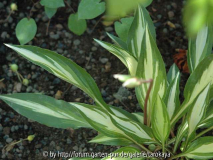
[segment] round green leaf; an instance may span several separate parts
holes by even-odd
[[[51,8],[45,7],[45,12],[48,18],[51,19],[55,14],[57,12],[57,8]]]
[[[20,21],[19,22],[16,27],[16,36],[19,41],[21,45],[25,44],[32,40],[36,34],[37,30],[37,26],[34,20],[35,19],[29,18],[31,19],[24,18]]]
[[[78,13],[74,14],[71,14],[68,19],[68,28],[74,33],[78,35],[80,35],[84,33],[87,27],[86,20],[82,19],[78,19]]]
[[[121,22],[115,22],[115,30],[117,34],[122,40],[126,42],[127,40],[128,35],[129,31],[130,28],[134,18],[133,17],[129,17],[127,18],[123,18],[122,17]]]
[[[43,6],[50,8],[55,8],[64,7],[65,5],[63,0],[41,0],[40,4]]]
[[[105,10],[105,2],[102,2],[100,3],[101,0],[81,0],[81,1],[78,8],[78,18],[81,19],[92,19],[98,16],[104,12]]]

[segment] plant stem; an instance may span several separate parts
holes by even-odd
[[[147,125],[147,106],[149,97],[153,84],[153,80],[151,79],[149,80],[150,84],[145,98],[144,109],[144,125]]]
[[[203,131],[196,136],[192,141],[198,138],[209,131],[213,129],[213,126]]]

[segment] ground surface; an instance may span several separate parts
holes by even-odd
[[[100,17],[94,20],[88,21],[88,30],[83,36],[77,36],[70,32],[67,26],[68,15],[72,13],[69,7],[59,9],[57,13],[51,20],[49,28],[49,34],[46,36],[46,27],[49,19],[45,16],[43,7],[36,5],[31,18],[35,18],[38,27],[38,31],[35,38],[28,44],[30,44],[55,51],[71,59],[84,68],[92,75],[97,83],[106,102],[115,106],[123,106],[112,94],[117,93],[122,84],[116,80],[111,76],[116,73],[127,73],[127,71],[122,63],[114,56],[103,49],[94,42],[93,38],[99,39],[110,42],[105,33],[106,31],[114,34],[113,26],[105,27],[100,23],[93,29]],[[32,134],[37,134],[34,140],[30,143],[25,141],[17,145],[7,153],[2,153],[0,159],[45,159],[43,155],[43,151],[62,151],[67,152],[72,151],[85,152],[89,151],[102,152],[109,152],[115,149],[111,147],[87,143],[91,138],[97,135],[97,132],[86,129],[79,129],[74,131],[50,128],[28,119],[16,113],[8,106],[4,102],[0,101],[0,151],[6,144],[23,139]],[[42,92],[53,97],[59,90],[63,92],[68,88],[69,84],[59,79],[22,58],[12,51],[4,46],[3,43],[19,44],[15,36],[15,26],[20,19],[29,15],[30,10],[33,5],[32,1],[26,0],[14,1],[10,0],[6,1],[0,0],[0,21],[7,18],[9,6],[11,2],[17,2],[18,7],[18,11],[10,17],[7,22],[0,24],[0,79],[5,78],[0,87],[1,93],[13,93],[17,88],[18,79],[9,69],[9,64],[14,63],[18,64],[20,73],[25,77],[30,79],[29,87],[21,86],[21,92]],[[155,0],[152,5],[148,7],[152,18],[154,20],[157,31],[157,39],[158,45],[166,65],[167,71],[173,63],[172,55],[175,54],[175,49],[180,48],[187,49],[187,42],[185,38],[181,21],[181,17],[182,1],[176,0],[167,1],[165,0]],[[85,95],[81,91],[72,85],[62,99],[66,101],[79,101],[91,104],[92,100]],[[122,107],[131,112],[136,110],[140,111],[135,105],[137,102],[133,90],[123,91],[126,98],[125,103],[128,108]],[[187,75],[182,77],[181,89],[183,88]],[[70,5],[77,11],[77,3],[74,2]],[[174,24],[176,28],[172,28],[167,22],[169,21]]]

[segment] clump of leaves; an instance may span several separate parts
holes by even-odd
[[[100,134],[89,142],[110,145],[123,146],[113,153],[138,153],[140,159],[144,159],[143,155],[141,151],[145,151],[151,155],[155,155],[160,151],[164,153],[155,157],[157,159],[177,159],[181,157],[185,159],[189,158],[194,159],[209,159],[213,158],[213,137],[204,134],[213,129],[212,93],[213,83],[213,55],[205,54],[206,58],[198,55],[199,52],[191,52],[191,56],[187,59],[193,63],[193,58],[200,63],[193,65],[193,69],[184,89],[184,101],[180,104],[179,95],[180,72],[174,64],[166,75],[165,65],[156,44],[156,35],[153,23],[146,9],[139,5],[127,37],[125,41],[113,35],[108,34],[115,44],[111,44],[103,41],[96,40],[99,44],[118,57],[121,61],[128,69],[130,75],[116,75],[115,77],[122,81],[126,87],[135,87],[136,96],[142,111],[137,113],[130,113],[122,109],[109,105],[105,103],[98,88],[93,79],[87,72],[72,61],[54,52],[36,47],[30,46],[6,45],[28,60],[41,67],[58,77],[76,86],[85,92],[95,101],[94,105],[80,103],[66,102],[61,100],[57,100],[51,97],[39,94],[23,93],[8,95],[0,95],[0,99],[4,101],[15,110],[22,115],[51,127],[62,128],[71,128],[75,129],[81,127],[95,129]],[[204,46],[208,45],[209,41],[205,41],[201,46],[194,43],[192,45],[199,50]],[[135,156],[131,159],[138,159]],[[113,159],[118,159],[121,157],[116,157]],[[102,159],[109,159],[107,157]]]

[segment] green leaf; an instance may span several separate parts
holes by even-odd
[[[187,55],[188,61],[188,65],[191,73],[194,71],[197,66],[207,55],[211,54],[213,42],[213,27],[211,26],[204,26],[198,33],[196,38],[190,38],[189,41],[189,45]]]
[[[81,0],[79,5],[78,8],[78,18],[81,19],[92,19],[102,14],[105,10],[105,2],[101,2],[101,0]]]
[[[123,147],[118,149],[112,153],[108,154],[110,155],[106,157],[101,160],[110,160],[108,159],[112,160],[110,159],[117,160],[131,160],[129,159],[136,160],[144,160],[144,158],[141,158],[141,152],[139,149],[132,147]],[[139,157],[136,156],[140,155]]]
[[[132,142],[131,141],[124,138],[119,138],[109,137],[102,134],[100,134],[94,138],[88,142],[91,143],[96,143],[105,145],[118,146],[126,146],[134,143]]]
[[[169,85],[173,80],[174,80],[176,76],[179,72],[179,70],[175,63],[170,67],[168,74],[167,72],[167,79]]]
[[[78,19],[78,13],[74,14],[71,14],[68,19],[68,27],[71,31],[77,35],[82,35],[85,31],[87,27],[86,20],[82,19]]]
[[[128,50],[127,45],[124,41],[117,37],[109,33],[106,34],[111,38],[111,39],[114,43],[120,47],[125,50]]]
[[[146,30],[146,26],[149,26],[147,27],[151,34],[154,41],[155,41],[156,37],[155,28],[153,23],[151,19],[147,10],[142,6],[138,6],[138,8],[131,26],[129,32],[127,42],[128,49],[137,60],[141,57],[140,56],[145,48],[142,47],[145,47],[141,44],[145,43],[144,41],[144,37]]]
[[[106,14],[107,20],[113,21],[119,19],[123,17],[125,17],[135,10],[139,4],[144,5],[142,6],[146,7],[151,4],[152,0],[136,0],[132,1],[128,0],[107,0],[106,3]]]
[[[54,8],[64,7],[65,5],[63,0],[41,0],[40,3],[41,5],[49,8],[53,8],[56,9]]]
[[[168,113],[166,110],[166,107],[164,103],[160,97],[161,96],[157,96],[157,99],[155,105],[153,109],[152,116],[152,125],[153,133],[157,140],[161,142],[164,149],[165,140],[166,141],[169,136],[170,132],[170,121]]]
[[[165,67],[163,60],[154,40],[149,31],[147,27],[146,29],[146,33],[144,39],[144,46],[142,50],[142,53],[140,58],[140,63],[138,63],[137,71],[136,76],[139,78],[145,79],[146,80],[153,79],[153,87],[152,87],[148,101],[148,123],[149,121],[149,117],[151,117],[152,108],[153,108],[157,95],[158,95],[163,99],[165,95],[165,92],[167,88],[166,72]],[[140,105],[143,110],[143,107],[145,100],[146,95],[150,84],[143,84],[140,86],[136,87],[136,95]]]
[[[182,140],[185,135],[186,137],[186,135],[188,131],[188,122],[186,121],[179,126],[175,141],[175,143],[173,151],[175,153],[177,150],[178,146]]]
[[[25,44],[32,40],[35,36],[37,31],[37,26],[34,20],[35,19],[29,18],[31,19],[23,18],[24,19],[20,20],[16,27],[15,32],[16,30],[16,36],[19,41],[21,45]]]
[[[118,36],[125,42],[127,41],[129,30],[133,21],[134,17],[129,17],[127,18],[123,18],[119,21],[115,22],[115,30]]]
[[[93,98],[98,105],[103,107],[109,111],[110,113],[109,107],[106,105],[96,84],[92,77],[82,68],[72,61],[60,55],[55,52],[44,49],[38,47],[30,46],[29,46],[7,45],[9,44],[5,45],[12,49],[25,58],[35,64],[43,68],[49,72],[71,84],[75,85],[86,93],[92,98]]]
[[[57,8],[51,8],[45,7],[45,12],[48,18],[51,19],[55,14],[57,12]]]
[[[11,107],[20,114],[28,118],[50,127],[61,128],[68,129],[66,128],[71,128],[76,129],[81,127],[92,128],[81,116],[78,111],[73,105],[61,100],[57,100],[51,97],[39,94],[25,93],[17,93],[19,94],[5,95],[0,95],[0,99],[4,101]]]
[[[211,102],[207,108],[206,114],[204,119],[200,122],[199,127],[200,128],[208,128],[213,126],[213,101],[211,101]]]
[[[179,107],[180,106],[179,93],[180,93],[179,86],[180,76],[180,72],[178,71],[175,77],[171,83],[170,83],[166,93],[165,100],[165,105],[167,106],[167,110],[169,115],[170,120],[171,119],[175,112]]]
[[[95,39],[95,41],[101,45],[103,47],[113,54],[118,57],[121,61],[128,69],[131,75],[135,75],[136,70],[137,66],[138,63],[137,63],[136,59],[132,56],[131,55],[129,52],[115,45],[113,45],[109,43],[101,41]]]
[[[188,134],[188,138],[190,138],[190,137],[197,128],[198,125],[203,118],[205,114],[206,108],[208,105],[208,96],[209,98],[208,92],[209,94],[210,85],[208,84],[205,88],[199,95],[196,99],[195,102],[192,103],[192,108],[188,115],[187,120],[188,118],[189,129]]]
[[[84,119],[96,130],[105,135],[105,136],[117,138],[124,138],[131,141],[135,143],[139,143],[148,142],[152,141],[152,134],[150,129],[146,126],[126,118],[121,118],[113,114],[111,114],[99,107],[94,106],[85,104],[80,104],[74,103],[76,104],[71,103],[76,106],[75,107],[79,109],[79,111]]]
[[[178,110],[174,116],[171,121],[172,126],[177,122],[188,109],[191,104],[192,104],[199,94],[203,91],[206,86],[210,83],[210,89],[212,89],[213,87],[212,82],[213,84],[212,74],[213,76],[213,55],[208,55],[204,60],[199,63],[195,70],[190,76],[186,84],[184,91],[184,95],[185,99],[182,105],[179,110]],[[210,93],[210,98],[212,97]]]
[[[185,156],[191,159],[212,159],[213,157],[213,137],[209,136],[210,137],[202,137],[198,139],[191,143],[184,153],[181,154],[181,156]]]
[[[213,13],[213,4],[211,0],[188,0],[185,6],[183,14],[183,21],[186,27],[186,30],[189,36],[193,37],[194,36],[199,32],[201,28],[205,26],[205,24],[213,25],[213,20],[211,16]]]

